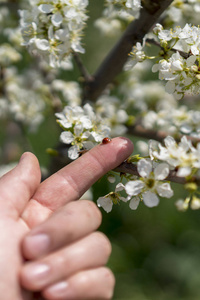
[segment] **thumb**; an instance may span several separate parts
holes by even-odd
[[[0,214],[5,215],[5,213],[13,218],[18,217],[21,215],[27,203],[35,192],[38,187],[40,183],[41,176],[39,164],[37,159],[32,153],[28,153],[28,152],[23,154],[17,166],[9,172],[0,178],[0,192],[1,190],[0,199],[0,203],[1,209]]]

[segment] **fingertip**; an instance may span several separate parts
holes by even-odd
[[[119,137],[115,138],[112,140],[116,142],[114,143],[117,143],[122,150],[124,152],[125,156],[130,156],[128,155],[132,154],[134,147],[133,142],[129,139],[125,137]]]
[[[21,157],[19,161],[18,166],[20,168],[22,168],[23,172],[21,173],[25,175],[24,176],[28,177],[27,173],[28,175],[29,173],[32,177],[34,176],[36,182],[39,184],[41,180],[41,174],[39,162],[37,158],[33,153],[29,152],[24,152]],[[25,168],[26,172],[25,174],[24,170]]]
[[[27,164],[28,161],[34,164],[40,165],[39,164],[37,157],[32,153],[30,152],[24,152],[21,156],[19,162],[19,164],[25,163],[26,162]]]
[[[110,159],[116,157],[116,161],[115,164],[119,164],[125,160],[126,159],[132,154],[134,147],[134,146],[130,139],[123,137],[118,137],[111,139],[111,141],[109,143],[105,144],[100,144],[99,146],[103,148],[104,145],[105,149],[105,151],[104,156],[106,153],[106,156],[110,158]],[[100,149],[102,154],[104,152],[103,149]]]

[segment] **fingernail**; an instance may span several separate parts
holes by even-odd
[[[60,282],[49,287],[48,290],[48,294],[51,294],[53,296],[62,297],[60,296],[66,297],[68,292],[68,287],[69,285],[67,281],[64,281]]]
[[[27,236],[25,239],[25,244],[27,249],[28,247],[28,252],[31,253],[32,256],[36,257],[41,256],[41,255],[46,253],[48,250],[50,243],[50,239],[48,235],[44,234],[35,234],[37,235]]]
[[[26,272],[25,270],[26,277],[27,277],[29,281],[34,282],[34,284],[39,283],[41,285],[45,283],[48,279],[48,277],[47,276],[50,270],[50,267],[48,265],[44,264],[32,264],[34,265],[29,265],[25,267]]]

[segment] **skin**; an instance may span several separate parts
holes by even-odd
[[[40,184],[40,169],[36,157],[30,153],[23,154],[17,167],[5,175],[0,180],[0,265],[3,275],[0,281],[0,294],[4,296],[4,300],[20,300],[47,299],[51,300],[70,299],[112,299],[115,280],[111,271],[105,266],[111,252],[111,245],[105,235],[96,231],[101,222],[101,215],[100,211],[93,202],[85,200],[78,200],[88,188],[107,172],[120,164],[132,153],[133,147],[132,143],[124,138],[115,138],[108,144],[96,146],[77,160],[62,169]]]

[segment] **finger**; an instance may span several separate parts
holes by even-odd
[[[115,282],[114,277],[112,273],[109,269],[105,267],[95,269],[82,271],[69,278],[68,280],[64,280],[56,284],[46,288],[43,292],[44,297],[49,300],[68,300],[68,299],[72,300],[76,299],[77,300],[87,300],[92,299],[92,300],[96,299],[100,300],[107,299],[105,300],[112,299]]]
[[[33,291],[37,291],[41,290],[50,285],[60,281],[66,278],[68,278],[74,274],[83,270],[96,268],[102,266],[106,264],[111,252],[111,246],[109,241],[106,236],[99,232],[95,232],[71,245],[60,250],[54,253],[35,262],[31,262],[26,264],[22,270],[21,277],[21,281],[23,286],[27,289]]]
[[[123,138],[114,138],[110,143],[96,146],[78,159],[62,169],[43,182],[28,205],[23,215],[24,220],[29,223],[29,226],[34,226],[36,221],[37,213],[41,214],[41,208],[40,204],[45,207],[44,210],[44,220],[48,215],[48,209],[54,210],[62,206],[68,202],[79,199],[82,194],[94,183],[101,177],[110,170],[116,167],[128,157],[133,152],[133,145],[130,140]]]
[[[0,180],[0,192],[1,190],[0,196],[1,214],[2,212],[5,216],[5,212],[15,218],[19,217],[28,201],[29,201],[35,192],[40,182],[41,177],[40,170],[37,158],[31,153],[24,153],[21,158],[17,166],[12,170],[3,176]]]
[[[100,211],[97,207],[92,201],[81,200],[79,201],[69,203],[61,209],[57,211],[48,218],[47,221],[41,224],[35,228],[27,235],[23,241],[22,246],[22,251],[25,258],[30,259],[35,259],[53,251],[69,244],[87,235],[95,230],[100,226],[101,222],[101,215]]]

